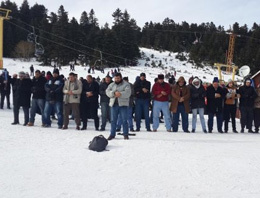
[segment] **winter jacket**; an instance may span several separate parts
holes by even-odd
[[[150,88],[151,90],[151,83],[149,81],[145,80],[141,81],[143,80],[137,79],[135,83],[134,84],[134,93],[136,98],[145,99],[150,99],[151,97]],[[149,91],[146,93],[144,93],[142,89],[145,88]]]
[[[221,113],[223,110],[223,106],[224,102],[225,94],[224,90],[219,85],[217,89],[214,88],[213,85],[210,85],[207,89],[206,93],[207,97],[207,108],[209,113]],[[215,98],[215,94],[217,93],[221,95],[221,97],[219,98]]]
[[[13,87],[14,107],[15,106],[30,107],[31,95],[31,91],[32,83],[31,79],[28,79],[26,78],[22,80],[21,79],[17,79]]]
[[[129,82],[131,90],[131,94],[129,100],[129,106],[132,107],[133,107],[135,94],[134,89],[134,85],[130,83]]]
[[[108,84],[105,82],[104,82],[100,84],[99,89],[99,93],[101,98],[100,101],[101,102],[109,103],[110,99],[106,94],[106,89],[108,88],[109,84]],[[111,81],[110,85],[111,83],[112,83]]]
[[[80,99],[82,91],[82,82],[76,79],[75,82],[70,82],[72,81],[67,80],[64,85],[63,90],[64,95],[63,100],[65,104],[78,103],[80,103]],[[70,95],[66,94],[70,91],[72,91],[73,95]]]
[[[206,91],[202,84],[199,88],[197,88],[193,85],[191,85],[190,88],[190,95],[191,109],[204,108],[205,108],[205,103]]]
[[[225,105],[236,105],[237,103],[237,89],[234,87],[227,87],[224,89],[225,95],[226,93],[225,101]]]
[[[106,93],[107,95],[110,99],[110,107],[113,107],[116,100],[115,93],[117,91],[121,93],[121,95],[118,99],[117,97],[119,107],[120,106],[129,106],[129,99],[131,95],[131,88],[129,83],[125,81],[120,82],[122,83],[117,84],[114,82],[110,84],[106,90]]]
[[[46,96],[46,100],[48,101],[55,102],[62,102],[63,100],[63,88],[64,84],[63,80],[59,77],[55,78],[53,76],[50,80],[49,79],[45,85]]]
[[[254,108],[258,108],[259,110],[260,106],[260,87],[256,89],[257,96],[254,103]]]
[[[242,107],[254,107],[255,97],[256,99],[257,95],[254,88],[251,86],[247,86],[244,84],[243,86],[239,88],[240,100],[240,102],[239,106]]]
[[[5,82],[5,78],[3,74],[0,76],[0,92],[5,92],[6,94],[10,94],[11,86],[11,78],[10,76],[6,77],[8,78],[7,82]]]
[[[86,103],[90,103],[96,107],[97,109],[98,105],[99,89],[99,85],[96,81],[92,81],[92,83],[88,83],[87,80],[84,80],[82,84],[82,89],[81,100],[83,104]],[[92,92],[93,96],[89,97],[87,97],[86,93],[88,92]]]
[[[190,90],[188,86],[186,86],[186,82],[181,88],[178,83],[177,81],[176,86],[175,84],[172,88],[171,96],[172,94],[171,111],[174,113],[176,113],[179,104],[183,104],[185,108],[185,112],[188,113],[189,113],[190,109],[189,100],[190,102]],[[179,103],[180,97],[185,97],[183,103]],[[181,92],[182,92],[182,96],[181,96]]]
[[[161,83],[161,84],[158,82],[154,84],[152,89],[153,99],[157,101],[164,102],[168,101],[169,99],[169,97],[171,93],[171,88],[169,84],[165,82]],[[163,94],[161,97],[157,97],[162,93],[160,92],[165,91],[166,93],[165,97]]]
[[[45,77],[40,76],[38,79],[34,77],[32,81],[32,90],[31,88],[33,96],[32,98],[35,99],[45,99],[46,97],[46,92],[44,88],[47,81]]]

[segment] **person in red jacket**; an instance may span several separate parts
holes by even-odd
[[[163,74],[159,74],[158,77],[158,81],[153,85],[152,92],[154,101],[153,108],[153,131],[156,132],[159,126],[159,119],[160,111],[162,111],[164,116],[165,124],[167,131],[170,132],[171,130],[171,123],[169,107],[169,97],[171,93],[171,88],[169,84],[165,82],[164,81],[164,76]]]

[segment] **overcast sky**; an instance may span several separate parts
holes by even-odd
[[[171,18],[176,22],[186,21],[190,23],[214,22],[217,26],[222,25],[227,28],[236,21],[241,25],[247,24],[250,29],[254,22],[260,24],[260,16],[259,12],[260,4],[260,0],[182,0],[73,0],[54,0],[27,0],[32,7],[35,3],[42,4],[51,12],[57,13],[59,6],[63,5],[65,9],[69,14],[70,18],[74,17],[78,20],[82,12],[85,11],[89,12],[91,8],[93,8],[99,21],[99,25],[104,25],[106,21],[112,26],[113,19],[112,14],[118,7],[122,10],[127,9],[131,16],[131,17],[135,19],[140,27],[143,27],[144,23],[148,21],[161,22],[167,17]],[[16,0],[16,2],[19,8],[23,0]]]

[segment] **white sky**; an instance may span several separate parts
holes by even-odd
[[[106,21],[112,26],[113,19],[112,14],[118,7],[122,10],[127,9],[131,16],[131,17],[135,19],[140,27],[143,27],[144,23],[149,21],[158,22],[162,22],[167,16],[177,22],[187,21],[189,23],[214,22],[216,26],[223,25],[226,29],[235,22],[237,22],[241,25],[247,24],[250,29],[254,22],[260,24],[260,17],[259,12],[260,4],[260,0],[220,0],[216,1],[210,0],[146,0],[74,0],[76,1],[68,0],[27,0],[32,7],[35,3],[42,4],[51,12],[57,13],[59,6],[63,5],[65,9],[69,14],[70,18],[74,17],[78,20],[82,12],[85,11],[89,12],[91,8],[93,8],[99,21],[99,25],[104,25]],[[19,8],[23,0],[16,0],[16,2]]]

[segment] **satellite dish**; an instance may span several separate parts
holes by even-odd
[[[242,66],[239,70],[239,74],[242,78],[243,77],[247,76],[250,72],[250,67],[246,65],[244,66]]]

